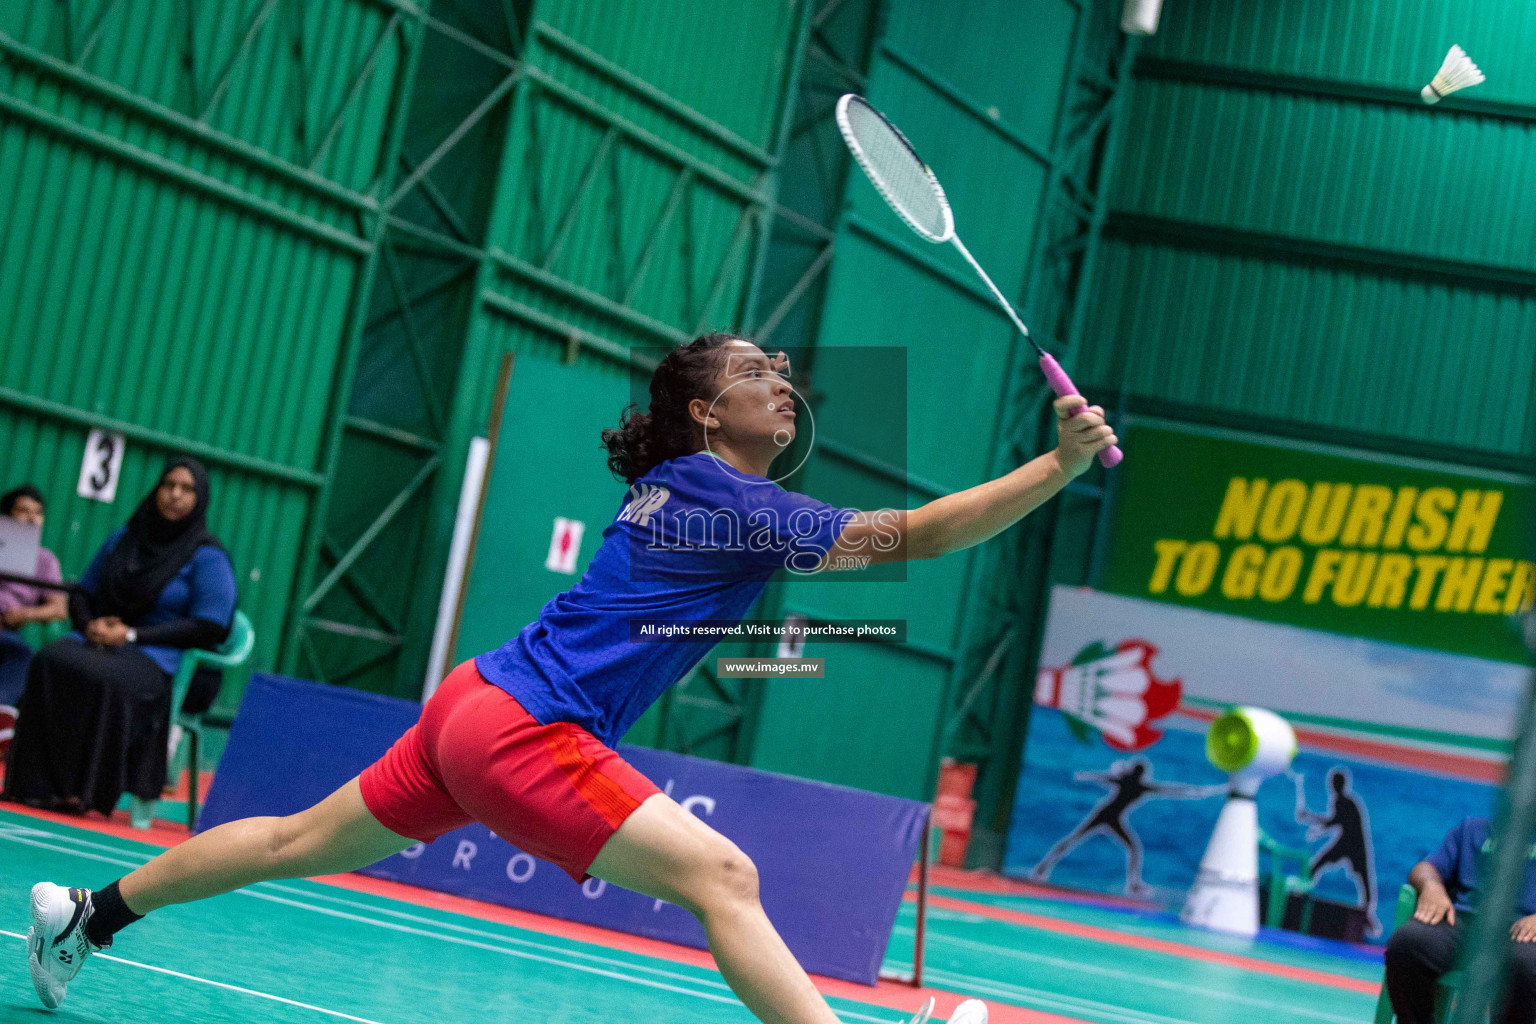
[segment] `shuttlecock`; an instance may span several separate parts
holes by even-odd
[[[1431,82],[1421,90],[1421,97],[1426,104],[1434,104],[1444,97],[1462,89],[1479,84],[1485,80],[1484,74],[1458,45],[1452,45],[1439,71]]]

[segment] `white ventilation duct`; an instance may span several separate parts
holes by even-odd
[[[1124,32],[1134,35],[1149,36],[1156,33],[1159,21],[1163,0],[1125,0],[1122,17],[1121,27]]]

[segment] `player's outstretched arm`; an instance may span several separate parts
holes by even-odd
[[[883,510],[859,513],[848,522],[823,564],[856,564],[860,555],[867,562],[885,562],[934,558],[982,543],[1011,526],[1059,492],[1067,483],[1087,470],[1098,452],[1117,443],[1117,437],[1105,421],[1103,408],[1093,405],[1075,417],[1071,413],[1087,405],[1085,399],[1075,395],[1056,399],[1058,447],[997,479],[931,501],[916,510]]]

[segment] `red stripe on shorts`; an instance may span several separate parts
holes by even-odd
[[[558,767],[565,775],[579,795],[601,814],[611,828],[617,829],[638,804],[615,780],[602,773],[592,761],[581,753],[577,731],[568,723],[560,722],[545,730],[544,741]]]

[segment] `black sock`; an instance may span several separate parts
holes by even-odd
[[[103,948],[110,946],[114,934],[142,917],[130,910],[119,893],[118,881],[114,882],[104,888],[92,894],[92,913],[86,924],[86,936],[93,944]]]

